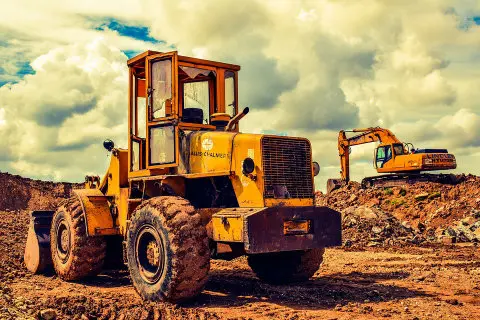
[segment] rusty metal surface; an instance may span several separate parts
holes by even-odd
[[[50,249],[50,229],[53,216],[55,212],[53,211],[31,211],[31,219],[27,237],[24,255],[24,260],[26,268],[33,273],[40,273],[46,271],[52,264]]]
[[[341,245],[341,214],[338,212],[326,207],[271,207],[245,218],[246,229],[245,229],[246,235],[245,249],[247,253],[260,253],[284,251],[302,250],[325,247],[337,246]],[[284,235],[284,221],[298,221],[307,220],[311,221],[310,230],[308,234],[294,235]]]

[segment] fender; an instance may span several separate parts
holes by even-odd
[[[99,189],[78,189],[73,191],[80,201],[85,221],[88,236],[94,236],[117,235],[119,234],[119,229],[115,222],[115,217],[113,216],[109,200],[109,197],[105,196]]]

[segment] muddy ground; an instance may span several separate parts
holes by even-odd
[[[311,281],[289,286],[271,286],[258,280],[248,266],[245,257],[230,261],[212,261],[210,279],[201,295],[191,302],[178,305],[162,303],[143,303],[134,290],[126,270],[104,272],[99,276],[81,282],[69,283],[60,280],[54,274],[42,275],[30,275],[23,266],[23,250],[29,218],[28,211],[34,208],[51,209],[68,196],[75,185],[37,181],[0,173],[0,198],[0,319],[36,319],[54,316],[58,319],[380,319],[477,319],[480,312],[480,252],[475,239],[467,243],[442,244],[435,237],[429,240],[427,230],[457,226],[457,220],[470,217],[478,211],[480,198],[480,178],[469,176],[463,184],[456,186],[424,185],[401,189],[363,191],[353,184],[329,196],[321,195],[318,200],[341,211],[344,215],[345,240],[350,242],[342,248],[327,249],[324,262]],[[461,225],[476,233],[476,222]],[[418,199],[420,192],[427,192],[428,196]],[[419,223],[424,224],[425,230],[419,228]],[[412,241],[423,237],[425,241]]]
[[[231,261],[213,261],[210,280],[202,294],[192,302],[177,306],[161,303],[143,303],[132,288],[127,271],[107,271],[97,277],[76,283],[67,283],[52,275],[29,275],[22,266],[23,241],[28,219],[27,211],[0,212],[0,256],[0,319],[34,319],[44,310],[53,309],[60,319],[256,319],[377,319],[382,318],[405,319],[475,319],[480,313],[480,251],[471,244],[467,245],[391,248],[327,249],[325,261],[312,280],[300,284],[284,286],[273,286],[260,282],[249,268],[244,257]]]

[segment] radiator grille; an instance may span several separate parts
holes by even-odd
[[[311,166],[311,152],[308,140],[293,139],[281,137],[275,137],[265,136],[262,140],[262,149],[264,182],[264,198],[313,198],[313,186]]]

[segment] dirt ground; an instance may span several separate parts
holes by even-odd
[[[323,264],[312,280],[300,284],[284,286],[273,286],[260,282],[249,268],[244,257],[231,261],[213,261],[210,280],[202,294],[192,302],[178,306],[161,303],[143,303],[132,288],[127,271],[107,271],[97,277],[76,283],[63,282],[54,275],[29,275],[22,266],[23,241],[28,219],[27,211],[14,212],[0,212],[0,254],[2,258],[0,265],[0,319],[35,319],[40,311],[52,308],[60,319],[248,319],[377,319],[382,318],[405,319],[475,319],[480,313],[480,251],[473,245],[385,248],[348,249],[344,248],[328,249]]]
[[[54,315],[59,319],[328,319],[476,319],[480,313],[480,254],[478,238],[465,243],[443,244],[434,237],[430,241],[428,230],[456,232],[456,240],[472,233],[479,234],[480,177],[466,176],[465,181],[457,186],[446,186],[431,184],[381,190],[363,190],[352,184],[330,195],[318,195],[319,204],[335,208],[343,213],[344,247],[327,249],[323,265],[310,281],[289,286],[275,286],[266,284],[257,279],[244,258],[227,261],[212,260],[210,279],[201,295],[192,301],[179,305],[163,303],[143,303],[133,288],[127,270],[105,271],[99,276],[80,282],[63,282],[53,274],[43,275],[30,275],[23,266],[23,251],[29,220],[29,209],[54,209],[60,201],[68,197],[75,184],[46,182],[0,173],[0,276],[0,319],[44,319]]]

